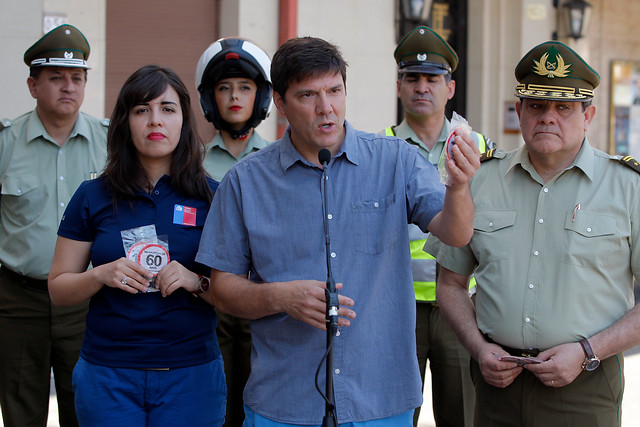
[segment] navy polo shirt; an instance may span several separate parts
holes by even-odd
[[[208,362],[218,357],[220,353],[215,336],[217,317],[213,307],[182,288],[163,298],[159,292],[131,294],[104,285],[101,290],[91,298],[81,356],[90,363],[119,368],[170,368],[191,366]],[[120,200],[115,210],[105,179],[100,178],[82,183],[68,205],[58,231],[59,236],[79,241],[92,242],[89,259],[94,267],[125,257],[121,231],[152,224],[156,227],[157,235],[168,241],[170,260],[176,260],[195,273],[210,276],[210,269],[194,261],[209,206],[207,201],[184,196],[173,189],[168,176],[163,176],[149,195],[142,191],[132,200]],[[186,225],[173,220],[176,205],[195,208],[195,225]],[[215,191],[218,183],[209,179],[209,186]]]

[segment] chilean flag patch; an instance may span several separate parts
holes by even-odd
[[[179,225],[196,226],[196,215],[197,209],[192,207],[185,206],[176,204],[174,207],[173,223]]]

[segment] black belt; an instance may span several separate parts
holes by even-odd
[[[532,357],[537,357],[541,351],[535,348],[527,349],[517,349],[506,346],[499,343],[489,338],[487,334],[483,334],[485,338],[491,343],[497,344],[501,347],[508,353],[513,356]]]
[[[48,281],[45,279],[34,279],[20,274],[15,272],[4,266],[0,266],[0,276],[5,278],[8,280],[28,288],[35,290],[48,292]]]

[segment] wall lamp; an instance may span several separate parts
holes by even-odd
[[[586,34],[593,7],[586,0],[570,0],[562,3],[560,10],[557,11],[560,22],[562,22],[566,35],[574,39],[579,39],[585,36]],[[553,0],[554,7],[558,8],[559,0]],[[554,39],[557,39],[557,34],[554,34]]]
[[[401,0],[401,14],[403,19],[408,21],[419,22],[426,22],[429,17],[433,0]]]

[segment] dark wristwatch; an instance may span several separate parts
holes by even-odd
[[[207,276],[198,275],[199,280],[198,281],[198,290],[194,293],[200,294],[208,291],[210,286],[210,283],[209,278],[205,277]]]
[[[585,359],[582,365],[582,369],[588,371],[593,371],[598,368],[600,364],[600,360],[594,353],[588,340],[584,339],[579,342],[582,347],[583,351],[585,354]]]

